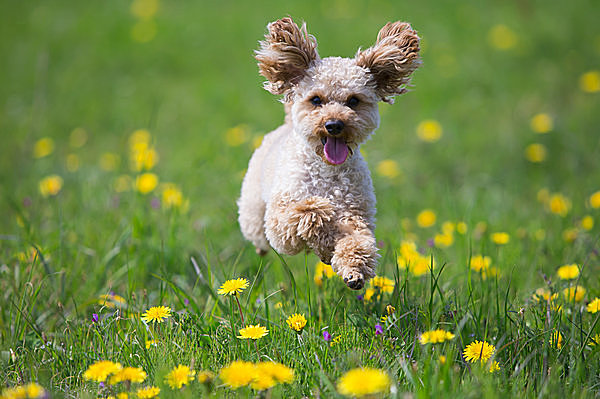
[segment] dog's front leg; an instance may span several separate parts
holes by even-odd
[[[357,290],[362,288],[367,280],[375,276],[375,270],[377,261],[380,256],[377,252],[376,242],[374,234],[364,221],[359,217],[341,218],[338,224],[338,228],[339,234],[335,244],[335,248],[331,262],[332,266],[344,281],[349,288]]]
[[[296,254],[307,246],[314,250],[321,258],[329,256],[325,243],[330,241],[333,249],[333,238],[326,239],[333,236],[333,229],[329,225],[333,223],[335,211],[332,204],[328,199],[316,196],[300,200],[292,200],[289,195],[282,194],[274,197],[267,207],[265,218],[265,228],[266,236],[270,244],[278,252],[290,255]]]

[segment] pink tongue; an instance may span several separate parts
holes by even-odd
[[[340,138],[332,137],[328,137],[324,147],[324,153],[327,160],[329,163],[336,165],[342,164],[346,159],[348,155],[349,151],[347,146],[344,140]]]

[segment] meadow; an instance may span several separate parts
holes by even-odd
[[[600,3],[592,0],[559,1],[401,2],[386,1],[193,2],[152,0],[86,2],[36,1],[0,3],[0,290],[0,398],[25,398],[358,397],[426,398],[597,397],[600,393],[600,70]],[[386,21],[409,20],[422,38],[422,67],[415,72],[409,92],[380,107],[381,127],[361,149],[371,168],[378,203],[376,235],[381,256],[376,278],[361,291],[350,291],[335,273],[310,253],[289,257],[272,252],[261,258],[239,232],[236,202],[248,160],[264,134],[282,124],[284,107],[264,89],[252,54],[270,21],[289,15],[306,24],[318,40],[320,56],[350,56],[372,44]]]

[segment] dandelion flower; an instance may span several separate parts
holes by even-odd
[[[442,365],[444,365],[446,363],[447,359],[445,355],[440,355],[438,358],[438,362]]]
[[[334,277],[336,274],[333,270],[332,266],[324,263],[322,262],[318,262],[315,268],[315,272],[313,280],[317,286],[321,287],[323,283],[323,276],[330,278]]]
[[[159,180],[158,176],[153,173],[144,173],[136,177],[135,186],[138,191],[143,194],[147,194],[153,191],[157,187]]]
[[[397,162],[393,160],[389,159],[385,159],[380,162],[379,163],[376,168],[377,173],[382,176],[390,179],[394,179],[401,176],[400,168]]]
[[[570,302],[574,302],[572,301],[578,302],[582,300],[586,292],[585,288],[581,286],[577,285],[576,286],[572,286],[564,289],[563,291],[563,295],[566,300]]]
[[[483,363],[488,361],[495,351],[495,347],[484,341],[477,341],[477,340],[467,345],[463,352],[463,355],[466,361],[473,363],[477,361],[481,361]]]
[[[219,376],[220,380],[227,386],[233,389],[236,389],[248,385],[253,381],[255,372],[255,367],[253,363],[242,361],[235,361],[220,370]]]
[[[121,364],[110,361],[99,361],[89,366],[83,375],[84,379],[99,382],[104,382],[108,376],[117,372],[121,370],[122,368]]]
[[[582,74],[579,80],[579,85],[581,90],[587,93],[593,93],[600,92],[600,71],[594,70]]]
[[[563,339],[562,335],[559,331],[555,331],[551,336],[549,342],[550,346],[554,348],[559,349],[562,347]]]
[[[441,124],[437,121],[432,119],[428,119],[419,123],[417,127],[417,135],[420,140],[431,143],[438,141],[442,137],[443,131]]]
[[[395,313],[396,309],[395,307],[390,304],[386,306],[386,311],[388,315],[391,315]]]
[[[127,381],[134,383],[140,383],[146,380],[147,375],[145,371],[141,368],[131,367],[126,367],[116,372],[110,379],[109,382],[111,384],[116,384],[120,382]]]
[[[575,264],[569,264],[560,267],[557,272],[559,278],[563,280],[568,280],[577,278],[579,275],[579,269],[577,265]]]
[[[150,387],[146,387],[138,389],[136,393],[138,398],[141,399],[150,399],[156,397],[160,392],[160,388],[152,386]]]
[[[55,145],[54,144],[54,140],[48,137],[43,137],[45,138],[40,139],[35,143],[33,151],[33,156],[37,159],[45,157],[51,154],[54,150]]]
[[[498,362],[496,361],[492,361],[488,370],[491,373],[493,373],[500,370],[500,366]]]
[[[250,139],[249,130],[247,126],[242,124],[243,125],[238,125],[229,129],[225,133],[225,140],[228,145],[233,147],[241,145],[245,143]]]
[[[392,280],[386,277],[380,276],[376,276],[370,280],[370,285],[374,288],[378,288],[381,292],[388,293],[392,293],[394,289],[395,284],[394,280]]]
[[[145,344],[146,349],[148,349],[152,346],[157,346],[158,342],[157,340],[147,340],[146,339]]]
[[[255,367],[255,372],[254,377],[250,385],[251,389],[258,391],[262,391],[267,390],[271,388],[276,385],[276,381],[271,375],[259,372]]]
[[[565,242],[570,243],[574,242],[577,238],[579,233],[577,228],[567,228],[569,229],[565,229],[562,233],[562,237]]]
[[[436,215],[434,211],[430,209],[426,209],[422,211],[417,215],[417,223],[421,228],[425,228],[430,227],[434,225],[436,221]]]
[[[183,195],[181,191],[178,186],[172,183],[167,183],[163,186],[162,193],[162,203],[164,207],[168,209],[175,208],[175,209],[180,208],[183,203]]]
[[[388,392],[390,387],[390,379],[386,373],[380,370],[371,368],[356,368],[345,373],[337,382],[337,389],[339,393],[346,396],[361,397],[368,395],[375,395],[375,394]]]
[[[445,232],[441,234],[437,233],[434,238],[434,243],[436,247],[441,248],[447,248],[451,246],[454,242],[454,237],[452,233],[449,233]]]
[[[470,263],[470,268],[475,271],[477,272],[481,272],[486,270],[490,268],[491,262],[491,258],[488,256],[478,255],[476,255],[471,258]]]
[[[143,20],[147,20],[153,18],[157,12],[159,7],[159,0],[134,0],[130,7],[131,14],[138,18]]]
[[[595,209],[600,208],[600,191],[596,191],[590,196],[589,201],[590,206]]]
[[[237,279],[227,280],[220,288],[217,292],[222,295],[236,295],[249,286],[249,284],[247,280],[243,278],[239,278]]]
[[[594,220],[592,216],[590,215],[585,215],[582,219],[580,223],[581,227],[585,230],[589,231],[593,229],[594,225]]]
[[[587,305],[586,310],[590,313],[597,313],[599,310],[600,312],[600,298],[596,297]]]
[[[499,50],[507,50],[511,49],[516,46],[517,42],[517,36],[514,31],[507,26],[503,24],[497,24],[490,29],[488,33],[488,40],[491,46]]]
[[[464,222],[458,222],[456,225],[456,230],[459,234],[464,235],[468,231],[468,227],[466,223]]]
[[[558,215],[564,218],[568,214],[572,206],[571,202],[568,198],[563,195],[559,193],[556,193],[551,195],[548,201],[548,208],[550,212]]]
[[[212,371],[204,370],[206,371],[201,371],[197,373],[197,379],[200,383],[207,384],[211,383],[214,379],[216,376]]]
[[[154,322],[161,323],[171,316],[171,307],[159,306],[157,307],[152,307],[145,312],[142,316],[142,320],[147,323]]]
[[[453,333],[440,329],[428,331],[420,335],[419,340],[422,345],[429,343],[441,343],[447,340],[452,340],[455,336]]]
[[[532,298],[539,302],[542,300],[547,302],[548,301],[553,301],[558,298],[558,294],[557,293],[551,294],[550,290],[546,288],[541,287],[541,288],[536,289],[535,293]]]
[[[293,382],[294,378],[294,370],[280,363],[267,361],[259,363],[256,366],[260,373],[261,372],[270,375],[273,379],[279,383],[289,383]]]
[[[298,332],[301,332],[307,323],[307,321],[304,315],[302,314],[294,314],[290,316],[289,316],[287,320],[286,321],[289,327],[294,330]]]
[[[492,241],[493,242],[498,245],[502,245],[507,244],[510,240],[510,236],[508,233],[504,232],[494,232],[496,233],[492,233],[490,237]]]
[[[5,399],[16,399],[27,398],[31,399],[38,398],[43,398],[48,397],[47,393],[42,386],[35,382],[33,382],[25,385],[8,388],[0,392],[0,398]]]
[[[593,346],[595,346],[600,345],[600,332],[589,338],[589,340],[588,345]]]
[[[39,191],[43,197],[54,196],[58,194],[61,190],[63,185],[63,180],[61,176],[55,175],[49,175],[41,180],[39,183]]]
[[[239,330],[240,336],[239,334],[238,338],[243,339],[252,339],[256,340],[265,336],[268,334],[268,330],[264,327],[258,324],[256,325],[251,325],[247,327],[243,328]]]
[[[553,128],[553,119],[549,114],[545,113],[539,113],[531,118],[530,122],[530,126],[532,130],[536,133],[542,134],[550,132]]]
[[[171,388],[176,389],[180,389],[183,385],[187,385],[191,381],[192,381],[195,375],[195,371],[191,370],[188,366],[185,366],[180,364],[169,372],[166,377],[165,381]]]
[[[525,148],[525,156],[527,160],[533,163],[540,163],[544,161],[547,157],[547,151],[546,147],[542,144],[538,143],[532,143]]]

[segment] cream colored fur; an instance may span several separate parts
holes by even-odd
[[[286,107],[285,124],[265,136],[261,145],[252,156],[243,183],[239,202],[239,221],[243,235],[254,244],[260,254],[266,253],[270,247],[283,254],[294,255],[305,249],[312,249],[325,263],[329,263],[351,289],[360,289],[375,273],[378,256],[374,234],[375,222],[375,198],[369,170],[359,150],[379,124],[378,101],[391,101],[391,97],[404,92],[410,75],[418,66],[419,38],[408,24],[399,22],[388,24],[382,28],[373,47],[357,53],[355,58],[330,57],[321,59],[316,50],[316,39],[307,33],[305,24],[299,27],[288,17],[269,24],[269,31],[256,54],[261,74],[268,79],[265,88],[275,94],[283,94]],[[328,140],[346,145],[348,149],[346,160],[340,163],[324,149]],[[339,121],[344,127],[340,130],[331,130],[330,121]]]

